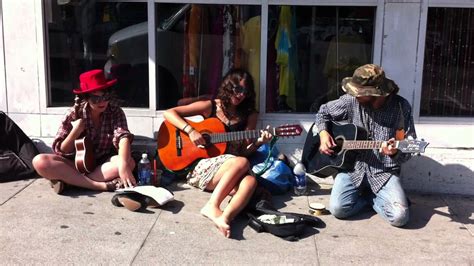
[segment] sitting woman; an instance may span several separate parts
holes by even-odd
[[[91,70],[80,75],[80,88],[73,91],[76,95],[76,104],[67,113],[62,121],[52,147],[55,154],[39,154],[33,160],[33,165],[38,174],[51,181],[51,186],[57,194],[63,193],[64,183],[93,190],[108,191],[114,191],[122,186],[131,187],[137,184],[132,172],[136,164],[131,156],[131,143],[134,136],[129,132],[125,115],[121,108],[113,104],[111,86],[115,84],[116,80],[107,81],[102,70]],[[89,173],[81,173],[76,169],[74,158],[76,152],[74,143],[75,139],[87,136],[93,145],[93,150],[89,151],[94,153],[96,168]]]
[[[268,142],[273,136],[267,131],[262,131],[261,136],[254,142],[250,140],[231,142],[228,146],[227,153],[213,158],[203,159],[187,174],[188,183],[202,190],[212,192],[210,199],[201,210],[201,214],[213,221],[217,227],[225,237],[230,237],[230,223],[234,218],[247,204],[257,185],[256,178],[251,174],[249,162],[246,157],[257,150],[258,146]],[[230,71],[225,77],[218,91],[217,97],[213,100],[197,101],[187,105],[175,107],[164,112],[165,119],[188,135],[191,141],[197,146],[207,144],[202,135],[188,124],[184,118],[189,116],[200,115],[205,118],[216,117],[226,126],[228,131],[254,130],[257,124],[258,114],[255,108],[255,94],[253,81],[249,73],[242,70],[236,69]],[[220,205],[229,194],[233,198],[222,211]]]

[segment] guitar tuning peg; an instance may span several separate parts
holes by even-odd
[[[423,137],[421,140],[421,141],[425,141]]]
[[[419,153],[414,153],[415,156],[421,156],[421,154]]]

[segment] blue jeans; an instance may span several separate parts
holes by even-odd
[[[369,196],[365,196],[361,195],[361,190],[365,188],[370,188],[366,176],[359,189],[355,187],[350,177],[347,173],[342,172],[337,174],[331,193],[329,210],[337,218],[342,219],[347,218],[358,213],[367,205],[371,205],[374,210],[393,226],[400,227],[406,224],[409,218],[409,210],[406,196],[402,187],[398,176],[392,175],[387,183],[375,194],[371,192]]]

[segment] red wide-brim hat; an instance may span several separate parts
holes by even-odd
[[[80,84],[80,88],[75,89],[72,91],[76,94],[83,94],[101,90],[108,88],[116,83],[117,81],[116,79],[106,80],[104,73],[104,71],[99,69],[95,69],[82,73],[79,78]]]

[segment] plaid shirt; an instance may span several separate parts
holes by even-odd
[[[395,137],[396,131],[399,127],[401,116],[400,112],[403,112],[403,125],[405,132],[405,136],[411,136],[416,139],[416,136],[410,104],[402,97],[398,95],[388,98],[388,101],[379,109],[375,110],[369,107],[365,107],[359,104],[355,97],[345,94],[338,99],[327,103],[321,106],[319,111],[316,115],[316,124],[318,131],[327,130],[327,121],[343,121],[354,124],[366,129],[373,140],[387,140]],[[393,157],[381,154],[378,150],[359,150],[353,172],[348,172],[356,188],[360,186],[366,175],[371,188],[374,193],[378,192],[389,179],[393,173],[398,173],[400,169],[400,164],[408,160],[412,154],[399,152]]]
[[[104,156],[109,156],[116,153],[120,139],[126,137],[133,141],[133,135],[129,132],[125,115],[123,111],[120,107],[109,104],[106,110],[101,115],[101,119],[102,123],[100,128],[94,128],[89,108],[83,108],[82,112],[82,116],[85,120],[85,131],[89,139],[93,141],[95,158],[99,161],[105,159]],[[74,119],[76,117],[74,107],[72,107],[66,114],[62,121],[52,146],[54,152],[59,155],[66,157],[72,158],[75,153],[63,153],[60,148],[62,143],[71,131],[73,127],[71,123]]]

